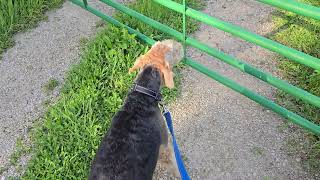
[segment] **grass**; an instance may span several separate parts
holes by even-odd
[[[44,13],[48,10],[54,8],[58,7],[62,4],[64,0],[0,0],[0,57],[3,52],[8,48],[13,46],[14,42],[12,37],[15,33],[20,32],[33,27],[41,20],[45,19]]]
[[[87,178],[91,161],[97,149],[101,139],[109,127],[113,115],[120,108],[136,74],[128,74],[128,70],[133,64],[136,58],[147,51],[149,47],[145,44],[136,39],[135,35],[131,35],[125,30],[119,29],[108,25],[93,39],[86,43],[80,63],[72,68],[67,75],[66,80],[61,92],[59,100],[50,107],[44,116],[40,124],[35,125],[32,131],[32,140],[33,144],[32,153],[32,157],[28,164],[27,169],[21,179],[85,179]],[[158,5],[145,1],[138,0],[137,2],[146,2],[141,4],[135,3],[129,6],[150,12],[153,9],[159,9]],[[118,18],[124,18],[129,25],[133,24],[137,28],[148,34],[152,34],[153,37],[164,38],[167,37],[149,29],[145,29],[139,25],[123,16],[117,15]],[[161,16],[169,24],[179,27],[178,22],[172,14],[169,19],[166,15],[168,10],[163,8]],[[180,92],[177,86],[174,90],[170,91],[165,89],[164,94],[166,100],[171,100]],[[175,70],[178,75],[176,78],[176,85],[179,85],[179,70],[183,67],[179,66]],[[151,17],[156,18],[159,14],[150,14]],[[193,0],[192,3],[197,4],[198,0]],[[190,23],[190,25],[196,29],[196,25]]]
[[[43,87],[43,88],[45,92],[45,93],[49,94],[50,93],[58,86],[59,86],[59,81],[53,78],[51,78]]]
[[[320,23],[319,21],[304,17],[286,11],[278,10],[274,16],[274,21],[276,28],[272,37],[275,40],[290,47],[294,48],[318,58],[320,58]],[[295,85],[310,92],[315,95],[320,96],[320,72],[293,62],[279,56],[280,61],[279,67],[282,71],[285,78]],[[279,98],[278,102],[293,111],[294,111],[320,125],[320,109],[316,107],[301,101],[294,97],[284,93],[279,93]],[[303,163],[310,170],[320,170],[320,136],[307,135],[307,139],[312,142],[306,144],[304,148],[306,153],[302,155],[305,157]],[[312,5],[320,7],[320,1],[316,0],[303,0],[301,1]]]
[[[264,148],[258,147],[253,147],[251,150],[252,153],[257,156],[262,156],[264,152],[263,149]]]
[[[13,166],[17,166],[18,164],[19,159],[25,154],[29,152],[30,152],[30,147],[29,147],[23,143],[23,139],[21,138],[19,138],[16,143],[16,146],[15,151],[12,155],[11,153],[10,160],[10,165]]]
[[[22,169],[22,167],[19,163],[20,158],[24,155],[28,153],[30,153],[31,148],[25,143],[24,143],[22,138],[18,138],[16,142],[15,149],[15,151],[10,155],[9,159],[9,163],[6,164],[1,167],[0,168],[0,175],[7,171],[11,166],[14,166],[17,172],[20,173]]]

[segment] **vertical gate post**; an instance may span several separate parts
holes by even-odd
[[[83,0],[83,2],[86,9],[88,5],[88,4],[87,0]]]
[[[183,12],[183,48],[184,54],[183,61],[187,60],[186,59],[187,54],[186,49],[186,37],[187,39],[186,35],[187,37],[186,32],[187,34],[186,29],[186,13],[187,7],[186,0],[183,0],[184,11]]]

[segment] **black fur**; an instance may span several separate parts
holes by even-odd
[[[130,92],[123,106],[115,116],[114,116],[111,127],[102,141],[92,165],[89,180],[151,180],[153,175],[158,158],[160,145],[162,140],[161,129],[163,119],[157,101],[153,98],[138,92]],[[160,91],[161,78],[158,70],[152,66],[148,66],[139,74],[136,83],[140,85],[156,92]]]

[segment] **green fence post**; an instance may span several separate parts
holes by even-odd
[[[183,0],[184,11],[183,12],[183,47],[184,55],[183,60],[185,61],[187,56],[186,47],[186,36],[187,38],[186,32],[187,34],[186,29],[186,8],[187,10],[186,0]]]
[[[87,0],[83,0],[83,2],[86,9],[88,5],[88,4]]]

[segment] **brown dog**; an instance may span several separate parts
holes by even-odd
[[[139,69],[143,69],[147,65],[152,65],[159,69],[163,76],[163,82],[166,87],[170,88],[174,88],[174,79],[173,81],[174,74],[172,71],[172,67],[178,63],[183,57],[183,48],[181,44],[173,40],[164,40],[166,41],[156,42],[148,52],[137,59],[132,68],[130,68],[129,73]],[[166,125],[166,123],[162,117],[161,127],[162,141],[159,152],[159,157],[158,162],[161,168],[165,169],[171,174],[176,177],[180,177],[180,174],[177,165],[173,148],[171,136],[168,136],[168,131]]]
[[[164,80],[165,86],[169,88],[173,88],[174,86],[172,67],[178,63],[182,58],[183,56],[183,52],[182,45],[179,43],[173,40],[166,40],[164,41],[155,43],[149,51],[144,55],[143,55],[136,60],[133,67],[129,69],[130,73],[138,69],[142,68],[146,65],[152,65],[159,69],[163,76]]]

